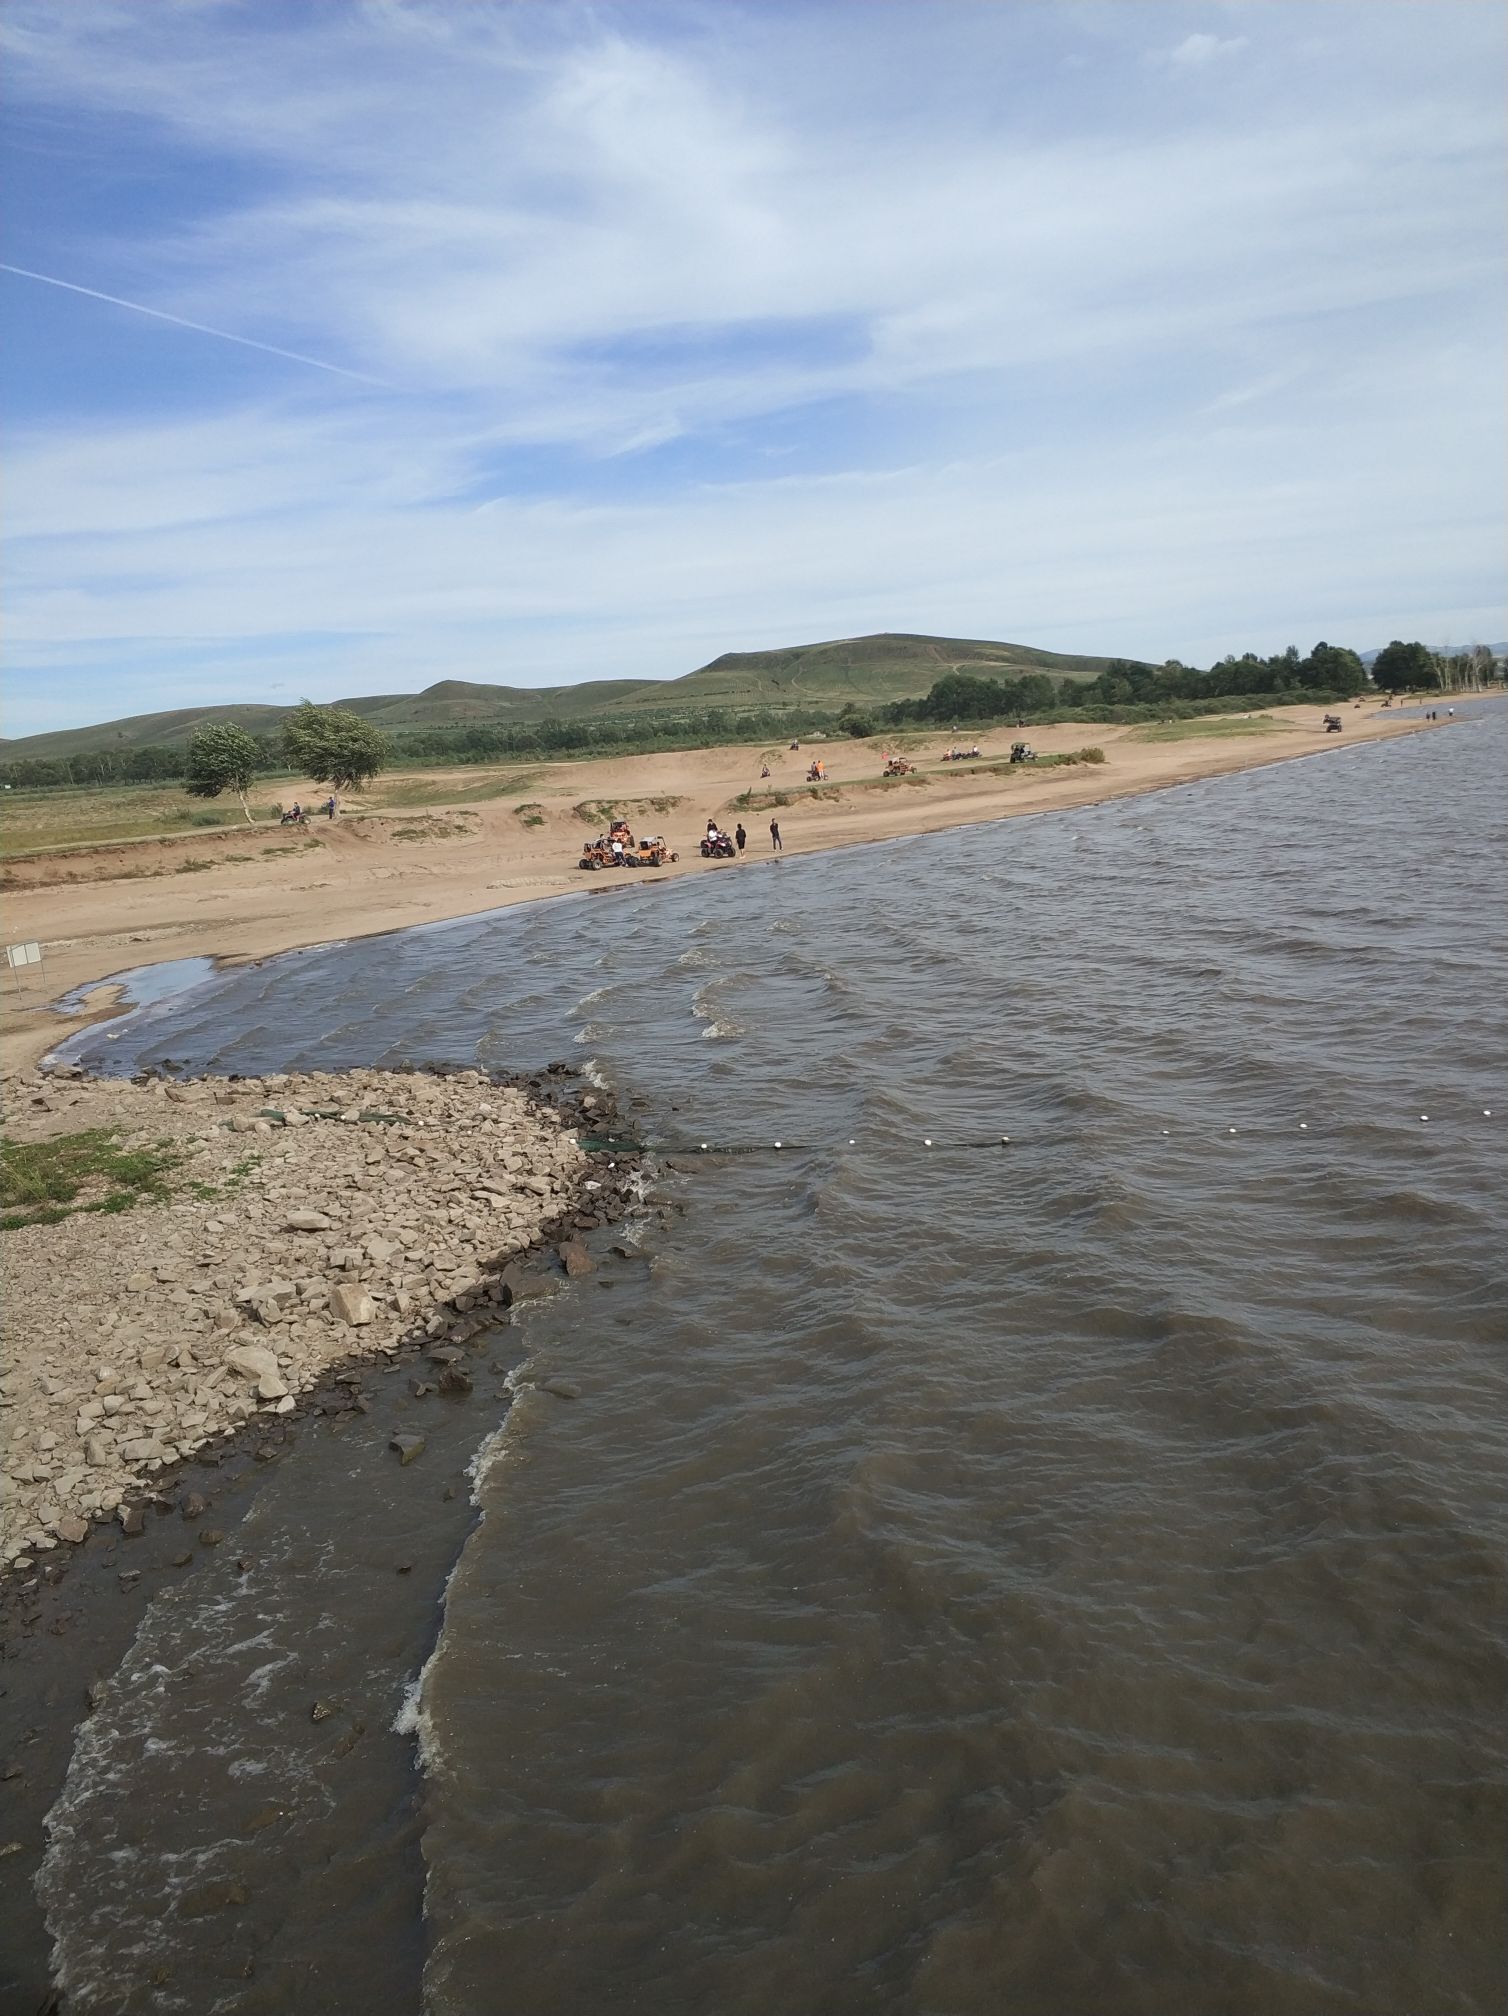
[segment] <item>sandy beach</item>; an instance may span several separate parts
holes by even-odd
[[[1127,796],[1308,755],[1342,756],[1359,742],[1435,730],[1448,724],[1405,720],[1375,703],[1342,706],[1343,733],[1326,734],[1321,706],[1275,708],[1255,721],[1229,716],[1178,725],[1177,740],[1145,741],[1146,729],[1086,724],[822,742],[794,751],[749,745],[535,765],[504,795],[483,798],[488,772],[474,767],[432,771],[423,809],[372,811],[353,799],[337,821],[313,820],[306,834],[265,825],[13,857],[5,870],[7,940],[41,942],[46,958],[45,986],[33,967],[23,990],[8,986],[0,1029],[0,1066],[10,1071],[34,1061],[81,1023],[112,1011],[114,993],[101,990],[75,1016],[60,1016],[47,1003],[124,969],[199,955],[236,961],[572,893],[624,900],[673,875],[744,872],[771,859],[770,818],[780,820],[784,858]],[[607,807],[621,811],[639,833],[664,833],[680,859],[662,869],[589,876],[578,867],[582,844],[607,825]],[[730,828],[742,817],[750,842],[742,861],[704,861],[697,844],[709,816]],[[1099,747],[1103,763],[997,769],[1020,734],[1043,756]],[[881,782],[886,746],[902,747],[916,774]],[[943,766],[945,751],[977,742],[981,761]],[[813,753],[828,767],[818,796],[803,781]]]

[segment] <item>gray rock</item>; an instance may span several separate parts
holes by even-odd
[[[367,1290],[359,1284],[343,1284],[337,1286],[331,1291],[330,1302],[331,1313],[338,1319],[354,1326],[366,1325],[375,1320],[377,1313],[376,1305]]]
[[[576,1400],[580,1398],[582,1390],[575,1382],[564,1378],[552,1377],[540,1382],[540,1390],[557,1397],[567,1400]]]
[[[422,1453],[426,1446],[426,1439],[423,1435],[410,1433],[397,1433],[391,1438],[389,1446],[398,1453],[401,1466],[406,1467]]]
[[[332,1229],[334,1221],[324,1213],[312,1210],[299,1210],[291,1213],[284,1220],[285,1229],[297,1231],[319,1231]]]
[[[234,1345],[226,1352],[224,1363],[243,1378],[259,1385],[266,1380],[279,1381],[279,1366],[275,1354],[264,1345]],[[287,1390],[280,1386],[279,1391]]]
[[[568,1277],[577,1278],[592,1274],[595,1270],[596,1264],[583,1244],[576,1239],[564,1241],[557,1250],[561,1262]]]

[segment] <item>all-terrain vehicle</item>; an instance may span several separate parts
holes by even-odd
[[[818,758],[812,761],[806,774],[806,782],[820,782],[825,780],[827,773],[825,763],[822,759]]]
[[[710,830],[700,843],[700,853],[705,858],[733,858],[738,851],[733,836],[721,831]]]
[[[1009,760],[1011,764],[1034,762],[1036,759],[1035,752],[1025,741],[1012,743]]]
[[[1343,724],[1341,717],[1328,712],[1323,718],[1323,726],[1326,732],[1342,732]]]
[[[900,756],[888,756],[886,760],[883,773],[884,777],[901,777],[909,774],[913,771],[915,766],[906,759]]]

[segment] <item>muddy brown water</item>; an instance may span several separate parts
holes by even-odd
[[[569,1050],[617,1092],[677,1211],[632,1229],[597,1275],[519,1314],[470,1403],[440,1411],[424,1458],[399,1471],[380,1410],[338,1435],[309,1431],[260,1482],[212,1558],[163,1580],[78,1731],[39,1881],[56,1971],[76,2011],[740,2012],[1291,2016],[1482,2016],[1501,2007],[1507,1262],[1499,1224],[1508,1160],[1502,865],[1508,720],[1490,708],[1444,731],[1105,806],[795,862],[751,861],[673,886],[471,920],[230,971],[80,1041],[95,1066],[244,1070],[439,1059],[529,1070]]]

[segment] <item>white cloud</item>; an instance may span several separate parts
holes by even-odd
[[[1190,34],[1166,54],[1165,60],[1176,68],[1200,68],[1235,55],[1248,46],[1248,38],[1243,35],[1223,38],[1207,32],[1195,32]]]

